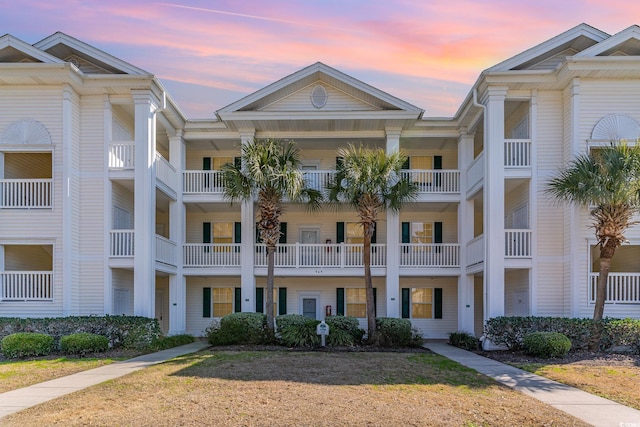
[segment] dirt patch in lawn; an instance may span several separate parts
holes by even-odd
[[[424,350],[409,352],[339,351],[225,351],[214,349],[179,358],[35,407],[2,419],[5,426],[46,425],[194,426],[198,425],[233,426],[467,426],[481,425],[502,426],[586,426],[586,424],[536,400],[522,395],[452,361]]]

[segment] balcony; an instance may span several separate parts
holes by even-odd
[[[460,174],[458,170],[417,170],[409,169],[407,170],[402,170],[401,175],[405,177],[417,185],[420,194],[431,193],[445,194],[450,193],[460,193]]]
[[[515,139],[513,140],[505,140],[504,161],[504,166],[507,168],[527,168],[531,166],[531,140],[525,139]]]
[[[191,243],[183,245],[183,263],[184,267],[240,267],[241,261],[240,244],[195,244]]]
[[[170,192],[175,196],[177,189],[177,172],[174,166],[169,163],[160,153],[156,152],[156,160],[155,164],[156,176],[157,181],[165,185]]]
[[[13,271],[9,272],[0,272],[0,302],[9,301],[53,301],[53,288],[52,283],[53,273],[45,271]]]
[[[505,232],[505,258],[531,258],[531,246],[532,232],[531,230],[515,229],[507,229]]]
[[[109,144],[108,163],[109,169],[113,171],[127,171],[132,172],[135,168],[135,143],[132,141],[115,141]],[[159,153],[155,152],[155,166],[156,178],[159,183],[165,185],[170,192],[177,192],[177,172],[174,166]]]
[[[304,244],[296,243],[277,245],[275,256],[275,267],[290,268],[310,267],[315,268],[319,267],[326,268],[344,268],[363,267],[363,244]],[[371,267],[386,267],[386,244],[371,244]],[[257,267],[267,267],[267,261],[266,246],[257,244],[253,263]]]
[[[215,194],[222,195],[224,188],[221,171],[214,171],[210,170],[202,171],[183,171],[183,194]]]
[[[605,303],[612,304],[640,304],[640,273],[609,273],[607,283],[607,293]],[[589,273],[588,299],[591,304],[595,304],[598,277],[599,273]]]
[[[454,267],[459,267],[459,260],[460,244],[424,244],[412,243],[410,244],[400,244],[400,267],[425,268]]]
[[[135,237],[134,230],[111,230],[109,238],[110,240],[110,257],[120,259],[133,258],[135,252],[134,247]],[[170,266],[177,266],[177,247],[176,243],[160,235],[155,235],[156,255],[156,262],[162,264]]]
[[[52,209],[52,179],[2,179],[0,182],[0,209]]]

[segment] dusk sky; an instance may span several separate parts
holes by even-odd
[[[64,32],[158,76],[180,108],[190,118],[209,118],[217,110],[277,80],[319,61],[425,110],[425,116],[452,116],[481,72],[491,66],[542,42],[581,23],[586,23],[610,34],[614,34],[634,24],[640,24],[640,2],[625,0],[539,0],[535,1],[495,0],[293,0],[272,1],[193,0],[158,2],[142,0],[30,0],[24,1],[0,0],[0,34],[10,33],[31,45],[57,31]]]

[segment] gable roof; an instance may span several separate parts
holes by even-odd
[[[583,23],[564,32],[542,43],[487,69],[488,72],[499,71],[522,70],[549,59],[563,52],[567,52],[569,56],[575,55],[580,52],[583,52],[609,38],[610,35],[593,27]]]
[[[61,32],[57,32],[32,45],[36,48],[46,52],[66,62],[66,59],[74,55],[96,66],[107,74],[120,74],[147,75],[151,74],[122,60],[66,34]]]
[[[394,110],[415,112],[417,114],[422,114],[423,110],[413,105],[373,87],[322,63],[317,62],[277,81],[217,111],[218,114],[231,113],[245,111],[258,111],[318,81],[324,82],[350,96],[366,103],[378,110]]]
[[[9,34],[4,34],[0,39],[0,62],[20,62],[19,56],[25,56],[31,58],[36,61],[46,63],[55,63],[62,64],[64,61],[25,42]]]
[[[575,57],[584,57],[605,56],[613,54],[622,49],[623,45],[629,45],[632,50],[629,54],[634,55],[640,55],[640,26],[636,25],[633,25],[601,42],[576,54]]]

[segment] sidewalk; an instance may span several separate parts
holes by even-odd
[[[206,342],[200,341],[158,352],[144,355],[138,357],[89,370],[0,394],[0,419],[5,416],[79,390],[128,374],[182,355],[193,353],[209,346]]]
[[[428,343],[424,346],[432,351],[488,376],[503,384],[578,418],[597,427],[640,427],[640,411],[622,405],[577,389],[475,354],[444,343]]]

